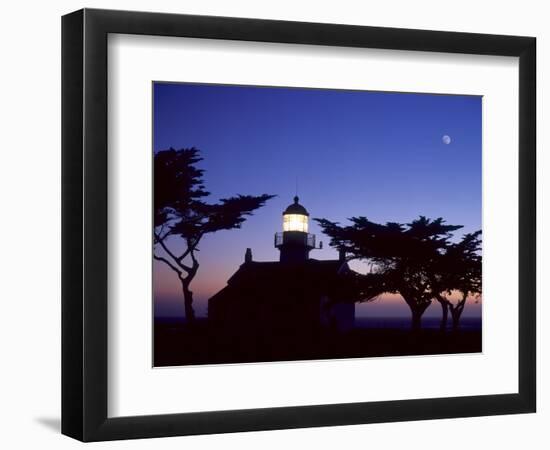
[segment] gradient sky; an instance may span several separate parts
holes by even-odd
[[[347,217],[363,215],[374,221],[409,222],[420,215],[445,218],[449,223],[464,225],[460,233],[481,229],[481,97],[467,96],[216,85],[154,83],[154,152],[169,148],[198,147],[205,159],[198,165],[205,170],[204,180],[212,201],[237,194],[277,194],[275,198],[246,221],[240,230],[223,231],[206,236],[200,246],[200,270],[191,287],[195,294],[195,308],[198,315],[206,315],[206,300],[222,287],[243,261],[246,247],[252,248],[254,259],[259,261],[278,260],[278,250],[273,247],[273,234],[282,230],[282,211],[291,203],[297,187],[301,203],[308,209],[310,216],[345,222]],[[155,260],[154,267],[155,316],[184,316],[181,289],[175,273]],[[386,296],[373,303],[356,307],[357,316],[409,316],[409,310],[400,296]],[[318,259],[335,259],[337,255],[313,221],[309,231],[325,242],[325,249],[312,251],[310,257]],[[478,316],[481,310],[480,305],[472,303],[465,308],[464,315]],[[440,314],[440,306],[434,304],[426,311],[427,316]],[[441,140],[445,134],[452,138],[448,146]],[[357,270],[363,270],[360,264],[353,264]]]

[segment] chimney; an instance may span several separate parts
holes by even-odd
[[[245,263],[253,262],[252,261],[252,253],[251,248],[247,248],[245,254]]]
[[[345,262],[346,260],[346,252],[345,248],[341,247],[339,250],[339,261],[341,262]]]

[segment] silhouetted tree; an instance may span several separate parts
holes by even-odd
[[[349,226],[343,226],[325,219],[315,219],[329,238],[332,246],[345,249],[352,259],[362,259],[371,263],[373,273],[377,275],[379,284],[378,290],[400,294],[411,310],[411,326],[415,331],[421,327],[421,317],[434,298],[433,271],[440,256],[445,252],[451,232],[462,227],[455,225],[447,225],[442,218],[431,220],[420,215],[420,218],[406,225],[392,222],[384,224],[373,223],[364,217],[351,217]]]
[[[199,267],[197,256],[201,239],[207,234],[241,227],[242,223],[257,209],[264,206],[265,202],[275,196],[264,194],[259,196],[241,195],[222,199],[217,203],[207,203],[203,200],[211,194],[205,190],[203,182],[203,170],[195,166],[203,159],[196,148],[186,148],[178,150],[170,149],[156,153],[154,161],[154,258],[164,263],[177,274],[182,286],[186,319],[190,322],[194,321],[193,294],[190,288],[190,283],[196,275]]]
[[[481,230],[471,233],[465,234],[461,241],[457,243],[450,243],[447,247],[445,254],[441,257],[437,269],[437,276],[439,280],[439,286],[438,301],[443,305],[444,303],[451,313],[453,330],[458,329],[460,318],[464,309],[468,296],[480,296],[482,288],[481,272],[482,270],[482,258],[480,253],[481,247]],[[452,295],[454,292],[459,294],[459,300],[453,300]]]
[[[439,303],[442,309],[442,314],[439,328],[441,332],[446,331],[447,327],[449,312],[450,301],[445,294],[451,294],[452,288],[449,287],[449,279],[446,275],[449,273],[447,267],[449,264],[449,259],[445,249],[445,253],[440,255],[434,262],[431,274],[432,279],[431,282],[435,300]]]
[[[442,308],[442,316],[440,321],[440,325],[439,327],[440,331],[445,331],[447,327],[449,310],[449,304],[450,304],[449,300],[447,300],[443,294],[436,294],[435,298],[441,306]]]

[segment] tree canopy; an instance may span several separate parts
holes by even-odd
[[[176,272],[182,284],[186,308],[186,316],[188,320],[193,320],[192,295],[189,286],[199,267],[197,256],[199,243],[204,235],[222,230],[238,229],[253,212],[264,205],[273,195],[263,194],[258,196],[240,195],[221,199],[215,203],[210,203],[205,200],[211,194],[206,190],[203,179],[204,171],[195,165],[203,160],[197,148],[185,148],[178,150],[171,148],[156,153],[154,161],[154,238],[155,248],[160,247],[154,255],[155,259],[163,262]],[[184,243],[184,250],[178,253],[170,246],[171,238],[176,238]]]
[[[372,266],[371,274],[366,275],[364,284],[371,289],[364,292],[371,294],[364,296],[363,301],[369,301],[378,292],[399,293],[411,309],[413,323],[413,327],[419,327],[421,316],[434,299],[443,292],[449,292],[454,289],[463,290],[468,293],[479,292],[481,288],[481,278],[476,275],[481,266],[481,258],[478,254],[480,232],[468,234],[459,243],[451,243],[452,233],[463,226],[447,224],[443,218],[429,219],[423,216],[407,224],[392,222],[383,224],[372,222],[364,216],[349,218],[350,225],[344,226],[326,219],[316,219],[325,234],[330,237],[330,245],[346,252],[349,259],[367,260]]]

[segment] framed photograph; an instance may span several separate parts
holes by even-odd
[[[84,9],[62,17],[62,160],[63,166],[62,433],[83,441],[92,441],[536,412],[535,230],[536,38],[341,25]]]

